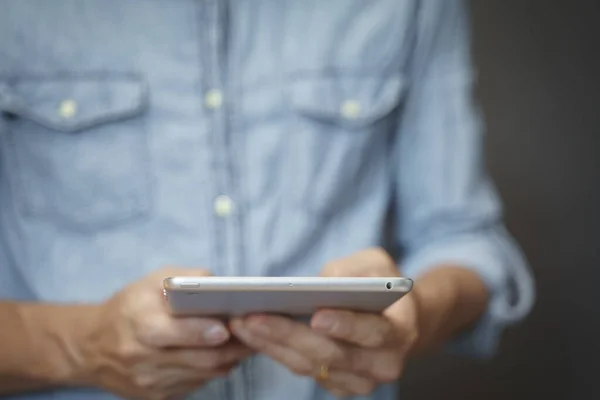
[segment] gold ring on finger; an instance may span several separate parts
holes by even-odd
[[[318,378],[319,380],[323,381],[328,379],[329,377],[329,370],[328,366],[324,365],[321,365],[319,369]]]

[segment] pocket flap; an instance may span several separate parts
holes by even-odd
[[[288,86],[288,98],[295,111],[314,118],[358,128],[372,123],[389,114],[400,102],[404,86],[403,77],[399,74],[385,77],[378,76],[357,77],[323,76],[296,78]]]
[[[0,80],[0,111],[30,120],[51,129],[64,132],[75,132],[91,128],[97,125],[113,122],[139,115],[146,108],[148,101],[148,94],[147,85],[142,77],[135,75],[124,75],[104,77],[76,77],[68,76],[62,77],[16,78],[4,83]]]

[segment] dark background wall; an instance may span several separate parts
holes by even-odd
[[[508,226],[522,244],[537,277],[538,303],[526,322],[510,330],[505,337],[500,355],[492,363],[441,357],[414,362],[403,381],[403,399],[487,399],[562,399],[599,398],[600,368],[598,363],[600,332],[600,161],[600,2],[595,0],[471,0],[474,34],[474,53],[480,74],[478,94],[485,113],[488,129],[488,164],[505,201]]]

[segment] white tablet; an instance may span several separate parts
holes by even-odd
[[[253,313],[270,313],[301,317],[311,316],[316,310],[323,308],[345,309],[363,312],[381,312],[412,290],[413,280],[400,277],[376,278],[276,277],[171,277],[164,280],[164,294],[172,314],[179,316],[201,316],[224,317],[240,316]]]

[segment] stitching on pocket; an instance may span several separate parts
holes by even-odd
[[[122,156],[136,157],[126,162],[128,170],[124,171],[123,182],[119,185],[115,184],[115,193],[104,192],[106,196],[86,208],[84,202],[74,201],[76,208],[69,208],[67,196],[63,205],[60,198],[60,188],[45,187],[53,182],[43,182],[44,177],[39,175],[39,171],[27,170],[25,155],[26,148],[19,147],[18,128],[14,122],[6,122],[6,139],[11,151],[8,162],[12,168],[11,179],[15,188],[14,194],[19,212],[26,218],[38,218],[44,220],[54,220],[66,228],[84,233],[108,228],[147,215],[151,209],[152,183],[150,151],[146,124],[142,112],[147,102],[141,102],[136,108],[137,114],[131,113],[129,119],[121,118],[122,123],[129,121],[134,125],[133,131],[124,128],[121,134],[135,136],[113,144],[116,146],[129,144],[128,149],[123,149]],[[86,144],[87,135],[101,135],[103,132],[86,132],[73,136],[61,131],[43,132],[43,130],[53,130],[51,126],[32,125],[32,121],[18,121],[26,126],[22,134],[32,136],[28,140],[37,140],[36,135],[58,135],[49,137],[48,144],[52,147],[54,138],[58,140],[70,140],[83,142],[75,144],[82,153],[86,151],[85,146],[89,145],[93,152],[93,143]],[[100,178],[101,190],[113,190],[109,176],[106,181],[102,181],[103,171],[108,173],[108,165],[102,164],[90,173],[91,178]],[[112,124],[107,124],[104,119],[97,119],[96,124],[87,129],[111,129]],[[105,151],[106,163],[111,163],[110,138],[106,146],[98,151]],[[33,187],[39,186],[37,193],[32,193],[25,183],[28,179],[33,182]],[[41,194],[48,197],[36,205],[35,198]],[[80,183],[88,177],[74,175],[74,179]],[[63,182],[54,182],[60,185],[69,185],[68,178]],[[66,166],[57,166],[57,174]],[[91,190],[97,189],[90,185],[86,189]],[[95,199],[95,196],[87,195],[88,199]],[[47,161],[52,163],[51,153]],[[68,186],[63,186],[63,190],[69,190]],[[130,184],[133,179],[138,184]],[[59,150],[50,148],[53,152]],[[99,204],[104,200],[106,204]]]
[[[291,145],[289,161],[292,165],[288,170],[301,169],[302,173],[297,173],[288,191],[293,196],[292,200],[300,209],[320,217],[331,215],[357,197],[352,193],[341,193],[346,187],[367,189],[377,179],[371,175],[378,170],[378,162],[369,162],[372,152],[386,145],[389,131],[394,125],[390,119],[400,105],[404,91],[401,76],[390,76],[360,78],[350,77],[315,76],[308,88],[300,87],[299,91],[291,94],[299,96],[289,103],[291,141],[296,141],[296,145]],[[358,102],[358,106],[364,106],[365,113],[356,120],[345,120],[340,105],[354,97]],[[320,106],[318,93],[323,92],[326,105]],[[296,80],[291,81],[290,85],[306,83],[309,79],[305,78],[301,83]],[[382,135],[380,139],[372,134]]]
[[[5,112],[34,121],[40,125],[64,132],[72,133],[105,123],[116,122],[136,116],[148,106],[149,99],[148,82],[140,76],[134,75],[115,75],[104,79],[97,76],[78,76],[68,79],[63,76],[50,76],[46,78],[28,77],[12,78],[0,87],[0,108]],[[53,115],[49,115],[43,107],[36,113],[36,105],[27,104],[27,94],[23,94],[23,85],[39,82],[38,87],[42,89],[49,84],[65,82],[65,88],[75,88],[77,84],[82,85],[94,85],[98,86],[99,95],[110,93],[110,88],[118,89],[119,85],[124,90],[128,85],[130,90],[126,90],[118,97],[132,100],[133,104],[115,104],[111,110],[105,110],[104,114],[97,111],[95,116],[76,117],[72,119],[62,120]],[[38,105],[43,106],[50,102],[46,100]],[[36,103],[40,103],[38,98]]]

